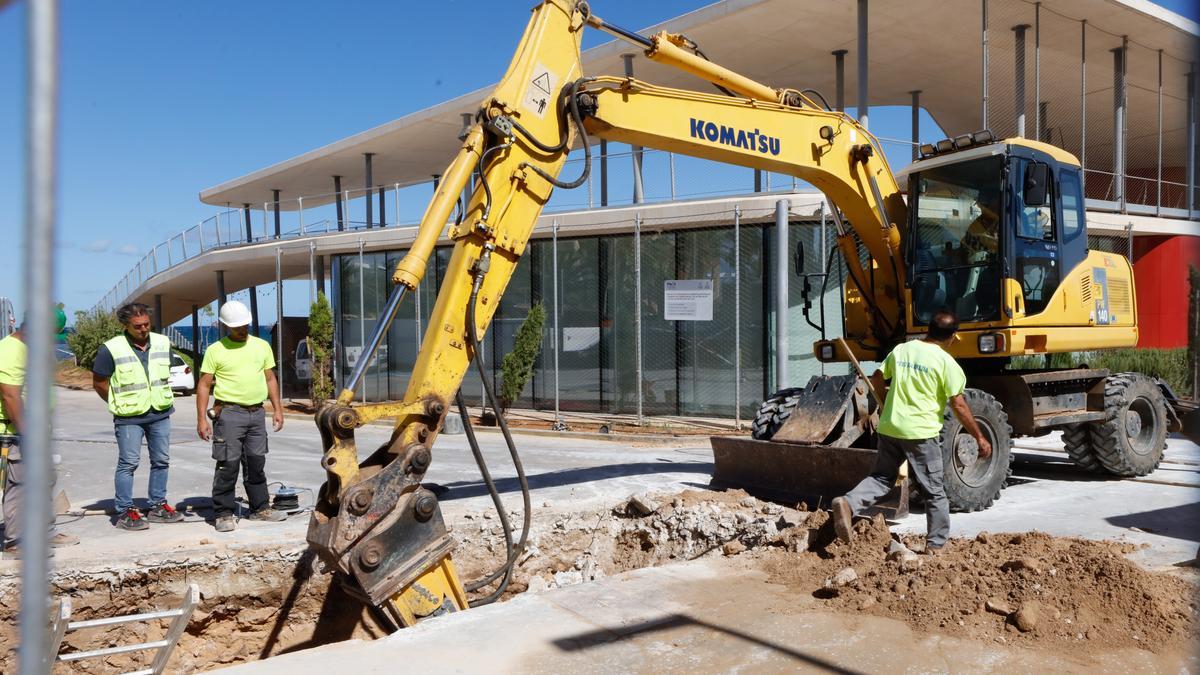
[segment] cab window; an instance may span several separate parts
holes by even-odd
[[[1026,171],[1034,164],[1031,162],[1021,162],[1022,169],[1020,179],[1017,185],[1021,198],[1017,203],[1018,207],[1018,213],[1017,234],[1024,239],[1039,241],[1056,241],[1054,223],[1053,197],[1051,186],[1047,186],[1047,198],[1043,205],[1029,205],[1025,203],[1024,181]]]
[[[1063,170],[1060,175],[1060,186],[1063,214],[1063,236],[1064,242],[1070,242],[1077,238],[1083,230],[1083,204],[1080,180],[1077,172],[1072,170]]]

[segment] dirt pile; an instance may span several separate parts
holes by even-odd
[[[1158,652],[1180,649],[1198,637],[1196,584],[1172,575],[1147,572],[1123,557],[1134,549],[1127,544],[1054,537],[1038,532],[990,535],[984,532],[974,539],[954,540],[938,555],[916,555],[910,551],[924,547],[921,537],[905,537],[906,549],[896,544],[881,516],[856,522],[856,537],[849,545],[837,541],[817,547],[800,557],[766,553],[756,562],[769,572],[772,581],[801,589],[840,611],[862,612],[906,620],[914,629],[1006,643],[1056,645],[1079,651],[1134,647]],[[827,526],[816,539],[827,538]]]

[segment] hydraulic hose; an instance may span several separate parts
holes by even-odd
[[[505,537],[506,551],[513,551],[512,530],[507,511],[504,507],[499,494],[481,451],[460,389],[456,394],[456,402],[470,449],[499,516]],[[510,569],[506,564],[488,576],[465,585],[466,591],[474,591],[486,585]]]
[[[579,132],[585,156],[584,167],[579,177],[573,181],[567,182],[561,181],[540,168],[525,162],[520,163],[520,167],[529,168],[556,187],[564,189],[574,189],[584,184],[590,174],[591,164],[591,156],[589,138],[587,132],[582,123],[582,116],[579,110],[577,96],[579,88],[582,84],[595,78],[579,78],[570,85],[570,92],[567,104],[571,120]],[[524,128],[514,125],[522,134],[526,138],[540,150],[546,151],[547,146],[533,139]],[[566,141],[560,143],[560,148],[565,147]]]

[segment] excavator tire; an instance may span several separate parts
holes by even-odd
[[[756,440],[770,440],[792,413],[804,388],[789,388],[777,392],[762,402],[752,424],[752,438]]]
[[[1144,476],[1155,470],[1161,462],[1166,445],[1167,419],[1166,400],[1154,380],[1140,373],[1121,373],[1110,376],[1105,382],[1105,408],[1108,415],[1106,421],[1089,425],[1091,440],[1098,462],[1111,474],[1124,477]]]
[[[986,459],[978,459],[975,439],[965,432],[949,406],[946,407],[944,425],[939,440],[943,449],[945,491],[952,510],[970,512],[986,509],[998,498],[1011,472],[1012,430],[1002,406],[992,395],[978,389],[966,388],[963,394],[982,431],[992,445],[993,453]]]
[[[1078,467],[1090,473],[1104,473],[1105,469],[1101,463],[1092,444],[1091,426],[1087,424],[1076,424],[1064,428],[1062,437],[1067,454]]]

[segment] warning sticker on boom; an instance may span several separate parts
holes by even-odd
[[[534,68],[526,94],[522,102],[524,107],[539,117],[544,119],[546,112],[554,106],[554,93],[558,80],[557,76],[539,62]]]

